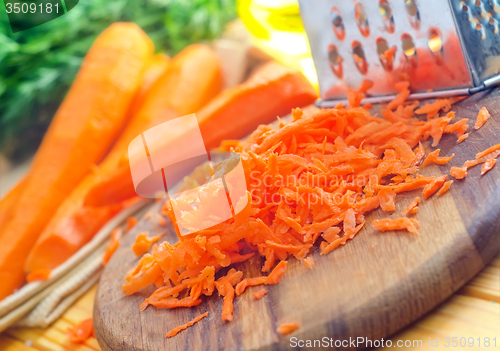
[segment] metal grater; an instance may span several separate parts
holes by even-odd
[[[392,100],[397,92],[393,84],[403,79],[409,79],[411,83],[411,99],[420,99],[469,95],[500,84],[500,35],[499,31],[500,11],[500,0],[303,0],[299,0],[301,15],[308,38],[318,77],[321,97],[317,104],[322,107],[332,107],[347,98],[347,88],[358,89],[366,78],[374,83],[363,102],[383,102]]]

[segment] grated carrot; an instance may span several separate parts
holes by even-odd
[[[486,107],[482,107],[479,112],[475,123],[475,128],[476,130],[480,128],[486,123],[490,116],[490,114]]]
[[[115,253],[119,246],[119,240],[121,237],[123,232],[121,228],[117,228],[112,231],[111,235],[110,242],[103,256],[103,265],[107,265],[113,254]]]
[[[481,175],[483,175],[493,168],[495,165],[497,161],[496,159],[490,159],[486,161],[485,161],[483,165],[482,166],[481,171]]]
[[[469,137],[469,133],[466,133],[464,134],[459,137],[458,136],[457,143],[460,143],[467,139]]]
[[[126,230],[127,232],[131,230],[138,222],[138,220],[134,217],[128,217],[126,221]]]
[[[377,229],[383,232],[387,231],[402,230],[406,230],[414,234],[418,234],[418,230],[417,230],[420,226],[418,221],[414,219],[407,218],[408,217],[393,219],[389,219],[373,220],[373,226]]]
[[[151,249],[152,245],[160,239],[160,236],[157,236],[149,238],[148,236],[148,232],[143,232],[138,234],[134,243],[132,247],[132,249],[136,256],[140,256],[146,253]]]
[[[313,268],[315,264],[315,262],[312,256],[310,256],[306,257],[303,261],[303,262],[307,268],[312,269],[313,269]]]
[[[162,242],[150,253],[144,254],[135,268],[129,271],[122,289],[125,295],[131,295],[152,284],[158,288],[141,304],[141,311],[151,305],[157,308],[177,308],[198,306],[202,296],[211,296],[216,289],[223,301],[222,319],[229,322],[233,317],[233,303],[248,287],[277,284],[284,276],[289,258],[294,257],[310,268],[314,263],[310,254],[318,245],[322,256],[341,247],[361,232],[365,223],[365,216],[379,207],[388,212],[395,211],[397,194],[418,189],[422,190],[425,199],[443,188],[447,177],[424,177],[419,172],[419,164],[424,160],[440,164],[447,162],[453,157],[439,157],[439,150],[428,158],[421,141],[431,138],[435,146],[446,133],[465,133],[466,119],[450,125],[455,113],[449,112],[453,99],[439,99],[418,109],[418,102],[406,102],[410,83],[403,81],[397,84],[398,95],[381,114],[386,118],[377,117],[359,105],[372,83],[367,81],[357,90],[350,90],[348,94],[349,106],[322,110],[309,114],[294,108],[290,124],[281,122],[278,129],[262,125],[253,132],[245,142],[231,142],[223,146],[237,153],[245,174],[247,190],[239,200],[247,200],[245,206],[233,218],[184,236],[180,235],[180,229],[197,228],[197,218],[204,218],[203,207],[196,207],[179,197],[175,205],[182,210],[184,222],[175,222],[174,209],[171,201],[164,201],[160,213],[174,222],[180,240],[174,244]],[[418,235],[419,221],[405,217],[374,221],[373,225],[380,230],[407,230]],[[257,255],[263,258],[262,276],[244,277],[242,273],[231,266]],[[219,190],[209,183],[199,187],[203,195]],[[231,160],[212,165],[214,173],[221,172]],[[428,115],[428,120],[419,119],[414,114],[419,111]],[[406,213],[415,213],[419,199],[415,203]],[[188,179],[202,185],[205,180]],[[438,116],[440,111],[448,112],[445,116]],[[212,209],[220,207],[213,203]]]
[[[167,338],[170,338],[176,335],[183,330],[184,330],[193,325],[199,321],[207,316],[208,316],[208,312],[206,312],[204,313],[199,315],[192,320],[180,326],[176,327],[169,331],[166,335]]]
[[[476,154],[475,158],[478,159],[479,159],[488,155],[496,151],[500,150],[500,144],[496,144],[485,150]]]
[[[445,182],[442,186],[437,193],[438,195],[442,195],[448,191],[450,187],[453,182],[453,180],[452,180]]]
[[[295,323],[286,323],[282,324],[277,328],[277,332],[283,336],[291,333],[298,329],[299,329],[300,325],[298,323],[294,322]]]
[[[403,215],[411,214],[415,214],[416,213],[416,209],[418,209],[418,206],[420,199],[419,197],[415,197],[414,199],[402,212]]]
[[[66,333],[68,338],[71,343],[78,344],[84,343],[85,341],[94,336],[94,332],[93,319],[89,317],[89,319],[84,320],[77,325],[73,327],[68,327]]]
[[[421,166],[422,167],[426,166],[429,163],[433,163],[441,165],[445,164],[451,160],[454,156],[456,154],[453,154],[449,157],[439,157],[440,149],[436,149],[436,150],[428,154]]]
[[[252,295],[256,298],[255,299],[259,300],[263,298],[268,292],[269,291],[265,289],[261,289],[256,292],[255,291]]]

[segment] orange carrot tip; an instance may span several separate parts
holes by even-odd
[[[291,333],[298,329],[299,329],[300,325],[298,323],[294,322],[295,323],[286,323],[282,324],[277,328],[277,332],[283,336]]]
[[[50,277],[51,271],[52,270],[46,269],[39,269],[30,273],[26,276],[26,280],[28,283],[36,281],[42,281],[46,280]]]

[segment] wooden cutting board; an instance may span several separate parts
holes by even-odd
[[[234,320],[225,324],[221,319],[222,298],[215,296],[203,299],[203,303],[194,308],[171,310],[149,308],[140,313],[139,306],[155,289],[146,289],[130,297],[124,297],[121,290],[126,272],[137,264],[137,259],[130,248],[139,232],[146,230],[153,234],[165,231],[165,227],[158,227],[156,219],[143,219],[121,242],[120,247],[104,271],[97,291],[94,310],[94,320],[96,336],[103,350],[271,350],[291,349],[291,337],[304,340],[328,338],[335,340],[363,337],[374,340],[389,336],[428,312],[458,289],[488,263],[500,249],[500,166],[498,165],[485,175],[480,177],[480,166],[470,169],[469,174],[464,180],[456,180],[448,193],[422,201],[415,218],[421,222],[420,236],[416,236],[403,232],[377,232],[370,224],[375,218],[387,218],[387,214],[377,210],[367,217],[367,225],[351,242],[327,255],[321,257],[317,249],[313,254],[316,265],[311,271],[294,259],[290,259],[287,273],[278,285],[266,287],[270,292],[262,300],[255,300],[251,293],[260,288],[254,288],[235,299]],[[500,94],[498,89],[468,98],[452,107],[458,118],[469,118],[470,131],[480,107],[486,106],[492,116],[482,129],[472,132],[468,139],[457,145],[455,135],[445,135],[440,143],[441,155],[456,155],[448,165],[425,167],[422,172],[428,175],[449,174],[450,166],[460,166],[467,160],[474,159],[476,153],[500,142]],[[194,326],[169,339],[165,339],[166,332],[206,311],[210,315]],[[256,258],[237,266],[247,277],[260,275],[261,259]],[[299,322],[300,330],[281,338],[275,329],[284,322]],[[392,216],[398,217],[402,211],[420,191],[398,195],[397,210]],[[177,236],[168,225],[164,240],[175,241]],[[160,202],[152,206],[151,213],[158,213]],[[424,347],[428,341],[424,334]]]

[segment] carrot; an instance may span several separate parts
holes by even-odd
[[[119,241],[123,233],[123,231],[119,228],[115,228],[111,234],[111,236],[110,241],[106,250],[103,257],[103,265],[107,265],[113,254],[115,253],[119,246]]]
[[[450,175],[457,179],[464,179],[467,174],[467,168],[461,167],[451,167],[450,171]]]
[[[220,91],[222,85],[220,64],[215,54],[206,46],[196,45],[187,48],[169,62],[163,74],[153,83],[148,80],[155,77],[143,78],[142,89],[144,84],[149,86],[146,96],[107,156],[99,166],[98,170],[84,179],[59,208],[33,248],[25,265],[28,272],[41,268],[53,268],[62,263],[92,238],[105,223],[121,209],[131,204],[127,202],[115,202],[109,205],[102,203],[99,199],[105,198],[110,185],[106,183],[106,179],[117,170],[125,170],[130,178],[127,150],[129,143],[137,136],[152,126],[183,115],[191,111],[184,108],[179,112],[173,108],[185,100],[187,108],[199,108]],[[94,187],[100,188],[99,193],[91,193]],[[185,64],[191,71],[182,68]],[[85,199],[90,199],[89,204],[85,204]],[[83,221],[78,218],[93,218]],[[78,225],[67,225],[67,223],[78,223]],[[122,200],[131,199],[129,195]]]
[[[121,129],[126,117],[126,113],[136,89],[140,82],[141,72],[152,54],[153,46],[150,40],[134,23],[116,23],[103,32],[97,39],[89,51],[79,72],[71,88],[56,114],[34,159],[33,164],[11,219],[0,231],[0,299],[10,294],[21,285],[24,279],[23,267],[30,250],[55,211],[65,198],[104,155]]]
[[[291,333],[298,329],[299,329],[300,325],[297,323],[283,323],[285,324],[281,324],[277,329],[277,332],[282,335],[286,335]]]
[[[415,113],[420,114],[427,114],[427,119],[431,119],[437,116],[438,112],[442,109],[445,113],[451,109],[451,99],[436,99],[436,101],[435,102],[426,104],[422,107],[416,110],[415,109]]]
[[[313,269],[313,268],[315,264],[315,262],[312,256],[308,256],[308,257],[303,260],[303,261],[305,265],[308,269]]]
[[[134,252],[136,256],[140,256],[150,251],[152,245],[160,239],[160,236],[157,236],[149,238],[147,232],[142,232],[144,233],[139,233],[136,238],[136,240],[132,247],[132,249]]]
[[[496,144],[485,150],[476,154],[475,158],[478,159],[482,158],[496,151],[500,150],[500,144]]]
[[[28,283],[36,281],[45,280],[47,280],[49,277],[51,273],[51,270],[45,269],[41,269],[31,273],[26,276],[26,280]]]
[[[490,159],[486,161],[485,162],[481,169],[481,175],[483,175],[493,168],[495,165],[497,161],[496,159]]]
[[[23,180],[19,181],[16,185],[1,198],[0,203],[0,229],[3,224],[8,222],[12,216],[16,205],[17,201],[22,193],[23,187],[26,182],[26,178],[23,178]]]
[[[264,289],[262,289],[258,290],[259,291],[253,293],[254,298],[258,300],[262,299],[266,294],[267,296],[268,290]]]
[[[420,198],[419,197],[415,197],[414,199],[402,212],[403,215],[411,214],[415,214],[418,209],[418,204],[420,200]]]
[[[207,149],[216,148],[224,138],[242,138],[253,130],[258,124],[271,122],[277,116],[285,114],[293,107],[301,107],[312,103],[316,97],[316,93],[314,89],[303,75],[297,71],[274,62],[267,64],[258,71],[246,82],[236,87],[227,90],[222,93],[203,109],[197,112],[198,123]],[[87,204],[95,204],[90,198],[99,199],[99,203],[108,204],[128,198],[135,195],[135,191],[128,167],[119,169],[92,190],[86,200]],[[168,149],[172,141],[166,140],[163,148]],[[248,116],[241,115],[248,112]],[[239,118],[233,119],[236,114]],[[254,106],[260,106],[256,110]]]
[[[461,143],[462,142],[469,137],[469,133],[466,133],[462,135],[457,139],[457,143]]]
[[[444,175],[435,179],[430,183],[425,186],[422,193],[423,198],[426,199],[430,197],[431,196],[443,186],[446,180],[447,176],[448,175]]]
[[[247,192],[234,199],[239,203],[246,198],[245,207],[232,218],[185,236],[180,235],[181,230],[198,227],[197,220],[215,216],[202,206],[194,205],[190,199],[180,197],[173,202],[165,200],[159,212],[173,222],[180,240],[174,244],[162,241],[151,254],[145,254],[136,266],[126,276],[122,288],[125,295],[130,295],[154,283],[157,289],[141,306],[141,310],[151,305],[157,308],[191,307],[200,304],[202,295],[211,296],[215,287],[224,301],[221,318],[226,321],[233,319],[233,302],[250,286],[277,284],[285,273],[288,259],[292,257],[307,263],[311,252],[318,242],[322,256],[343,245],[360,233],[366,221],[365,216],[382,206],[390,210],[395,209],[395,196],[401,192],[424,188],[426,196],[438,190],[446,177],[425,177],[420,174],[418,165],[426,156],[421,140],[432,137],[436,143],[444,134],[456,131],[458,127],[447,128],[453,119],[453,113],[423,121],[413,116],[416,103],[397,106],[394,120],[382,119],[359,107],[352,106],[321,110],[308,115],[299,109],[292,110],[292,123],[281,123],[276,129],[264,125],[257,128],[245,142],[227,142],[222,147],[239,154],[245,177]],[[373,225],[382,230],[407,230],[418,235],[419,221],[405,217],[375,221]],[[271,274],[248,278],[230,266],[245,261],[258,254],[264,259],[261,270]],[[198,188],[201,199],[221,189],[208,183]],[[213,165],[215,173],[225,170],[229,163],[225,161]],[[186,184],[196,183],[200,172],[196,171],[186,179]],[[356,104],[362,91],[353,91],[352,102]],[[215,273],[230,267],[226,274],[215,280]],[[176,207],[182,211],[182,217],[178,218],[173,214]],[[408,83],[397,85],[400,92],[408,88]],[[220,207],[211,203],[210,210]]]
[[[137,218],[136,218],[132,216],[126,219],[126,231],[128,232],[133,229],[138,222]]]
[[[437,193],[438,195],[442,195],[448,191],[450,187],[453,182],[453,180],[452,180],[445,182],[442,186]]]
[[[93,318],[88,319],[84,320],[77,325],[73,327],[68,327],[66,334],[70,342],[75,344],[79,344],[83,343],[94,335]]]
[[[199,321],[207,316],[208,316],[209,311],[199,315],[192,320],[180,326],[176,327],[169,331],[166,335],[167,338],[170,338],[176,335],[183,330],[184,330],[193,325]]]
[[[436,150],[428,154],[421,166],[421,167],[425,167],[428,163],[433,163],[441,165],[445,164],[451,160],[454,156],[454,154],[453,154],[449,157],[439,157],[440,149],[436,149]]]
[[[475,123],[475,129],[477,130],[483,126],[486,123],[490,116],[490,114],[486,108],[487,107],[482,107],[479,112]]]
[[[392,101],[387,104],[387,108],[388,110],[392,110],[403,103],[409,97],[410,93],[409,87],[410,83],[406,81],[402,81],[397,83],[396,84],[396,88],[399,92]]]
[[[418,234],[419,223],[417,220],[404,217],[402,218],[393,219],[389,219],[373,220],[373,226],[377,229],[383,232],[387,231],[402,230],[406,230],[414,234]]]

